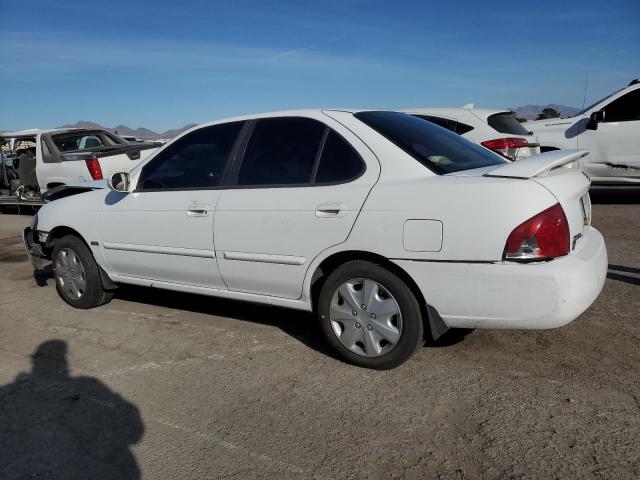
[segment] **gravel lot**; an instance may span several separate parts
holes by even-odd
[[[435,346],[423,348],[411,361],[394,371],[378,372],[353,367],[333,358],[326,350],[311,316],[297,312],[141,288],[122,288],[110,304],[90,311],[73,310],[59,299],[51,279],[35,278],[22,247],[19,232],[32,219],[26,216],[0,214],[0,478],[70,478],[173,479],[220,478],[515,478],[640,478],[640,192],[594,192],[594,225],[604,233],[609,250],[610,274],[600,298],[582,317],[563,329],[548,331],[452,331]],[[54,465],[54,472],[43,476],[46,464]]]

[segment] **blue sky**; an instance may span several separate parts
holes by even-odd
[[[502,2],[466,0],[449,1],[281,1],[237,0],[226,2],[198,0],[140,2],[113,0],[0,0],[0,86],[2,93],[0,129],[49,127],[82,120],[93,120],[110,127],[118,124],[162,130],[238,114],[289,108],[353,106],[367,108],[385,108],[421,106],[459,106],[472,101],[483,108],[552,103],[582,106],[585,80],[589,76],[587,103],[623,86],[640,74],[640,6],[639,0]]]

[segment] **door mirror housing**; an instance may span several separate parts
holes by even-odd
[[[127,193],[130,191],[131,184],[129,174],[125,172],[119,172],[112,175],[108,182],[108,188],[116,192]]]
[[[598,126],[598,123],[600,123],[604,121],[605,117],[605,113],[602,109],[598,111],[592,112],[589,118],[586,128],[592,130],[597,130]]]

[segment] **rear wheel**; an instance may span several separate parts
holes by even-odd
[[[370,262],[362,261],[352,261],[343,265],[330,274],[321,291],[318,304],[318,311],[322,329],[327,340],[344,359],[359,366],[381,370],[393,368],[406,361],[422,343],[423,335],[423,325],[419,303],[410,289],[398,276],[381,266]]]
[[[68,235],[56,241],[52,256],[53,262],[53,271],[58,293],[64,301],[75,308],[86,309],[95,307],[106,303],[111,300],[113,293],[105,290],[102,285],[97,264],[90,250],[81,239],[73,235]]]

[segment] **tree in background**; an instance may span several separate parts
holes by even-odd
[[[560,112],[553,108],[545,108],[541,111],[543,112],[538,113],[536,120],[541,120],[545,119],[558,118],[561,116]]]

